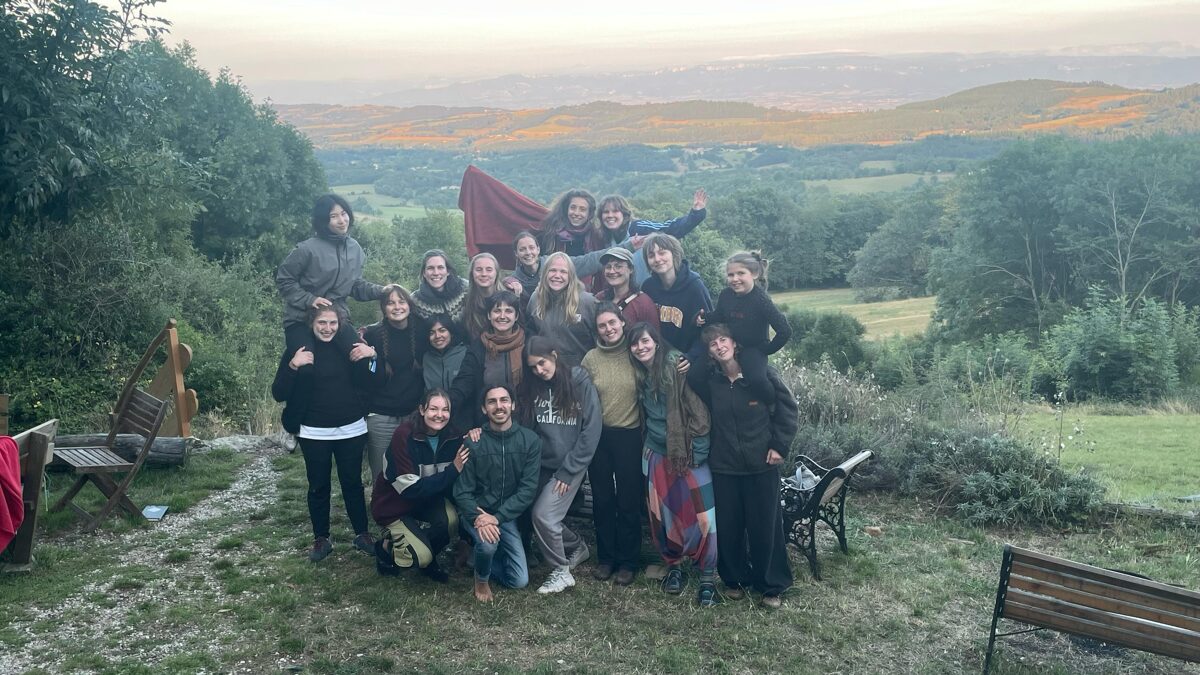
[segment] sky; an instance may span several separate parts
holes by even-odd
[[[670,0],[573,3],[514,0],[502,3],[467,0],[413,3],[371,0],[339,2],[304,0],[171,0],[150,10],[172,22],[168,43],[188,42],[196,48],[199,65],[213,72],[227,66],[253,92],[258,84],[286,81],[385,81],[406,87],[511,74],[530,75],[645,70],[759,56],[848,50],[878,53],[933,52],[1039,51],[1096,45],[1172,42],[1200,45],[1200,1],[1128,0],[1047,0],[1035,3],[990,0],[864,0],[707,3]]]

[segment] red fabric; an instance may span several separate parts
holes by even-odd
[[[20,478],[19,448],[10,436],[0,436],[0,551],[6,548],[15,535],[24,519],[23,490]]]
[[[473,256],[481,252],[489,252],[496,256],[501,266],[510,270],[515,267],[515,259],[512,246],[515,235],[522,230],[539,231],[541,221],[548,213],[548,208],[517,192],[471,164],[467,167],[462,179],[458,204],[464,214],[466,242],[469,255]]]

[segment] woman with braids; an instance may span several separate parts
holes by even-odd
[[[471,259],[469,268],[469,283],[463,310],[463,322],[471,338],[475,338],[489,328],[489,324],[485,304],[486,299],[497,291],[504,290],[504,286],[500,282],[500,267],[494,255],[485,252],[478,254]]]
[[[365,328],[363,339],[366,346],[381,356],[384,384],[369,396],[367,423],[368,433],[367,457],[371,478],[377,477],[384,467],[384,454],[398,425],[415,410],[424,388],[424,382],[420,367],[421,340],[425,339],[417,318],[412,312],[412,297],[406,289],[396,283],[384,287],[380,300],[382,320]],[[351,352],[351,358],[355,358],[356,352]]]
[[[598,204],[598,218],[588,239],[588,249],[593,251],[608,249],[631,237],[662,233],[682,238],[696,228],[706,217],[707,193],[701,188],[694,192],[691,210],[683,216],[661,223],[633,217],[630,205],[624,197],[614,194],[603,197]],[[634,282],[639,285],[647,279],[650,273],[645,261],[640,257],[634,260]],[[598,292],[604,288],[603,279],[597,278],[592,287],[592,292]]]
[[[543,557],[553,568],[545,582],[537,591],[542,594],[557,593],[576,585],[571,569],[589,557],[589,549],[581,537],[563,524],[564,518],[582,483],[599,439],[602,423],[601,411],[596,389],[586,371],[579,367],[571,367],[561,359],[553,341],[541,336],[533,336],[527,343],[525,362],[529,370],[525,375],[518,393],[519,410],[524,410],[528,420],[527,426],[535,430],[542,441],[541,464],[538,493],[531,510],[533,531]]]
[[[530,299],[528,310],[531,333],[552,338],[560,349],[559,355],[572,367],[580,364],[584,354],[594,346],[595,299],[577,278],[574,265],[566,254],[560,252],[549,255],[542,269],[542,280]]]
[[[519,387],[524,370],[523,351],[526,339],[519,299],[511,291],[503,290],[490,295],[485,302],[488,313],[490,328],[471,341],[458,373],[451,386],[450,393],[456,428],[471,429],[482,425],[482,412],[475,403],[482,392],[492,385],[503,384],[515,391]]]
[[[703,402],[691,389],[677,367],[679,354],[669,348],[655,328],[640,322],[629,330],[629,349],[638,366],[639,394],[645,427],[643,461],[648,487],[647,500],[652,540],[669,569],[662,585],[664,592],[680,594],[685,586],[681,565],[684,558],[690,557],[699,572],[698,604],[704,608],[716,604],[717,535],[712,476],[706,464],[709,452],[709,412]]]
[[[437,556],[449,543],[458,526],[457,512],[450,498],[453,485],[468,460],[469,452],[463,444],[462,434],[449,426],[451,408],[448,394],[439,388],[425,393],[416,413],[399,425],[391,439],[386,458],[386,468],[375,477],[371,502],[371,515],[384,530],[375,545],[377,571],[382,575],[395,576],[403,569],[419,569],[427,576],[443,584],[449,577],[438,565]]]
[[[461,321],[467,290],[467,282],[458,275],[445,252],[440,249],[431,249],[424,254],[420,273],[421,281],[417,290],[413,295],[413,310],[424,320],[435,314],[447,314],[455,321]]]
[[[467,350],[466,338],[462,334],[460,327],[445,314],[438,314],[427,319],[428,331],[427,339],[429,345],[422,358],[422,369],[426,391],[436,389],[449,390],[460,369]]]
[[[587,241],[596,213],[596,201],[591,193],[582,189],[571,189],[558,197],[541,223],[539,245],[541,251],[547,254],[555,252],[565,252],[571,256],[579,256],[587,252]]]

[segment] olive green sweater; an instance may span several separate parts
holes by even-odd
[[[636,372],[630,359],[627,339],[623,338],[619,344],[611,347],[606,347],[597,342],[596,348],[587,352],[582,361],[582,365],[590,375],[599,395],[602,412],[603,426],[611,428],[630,429],[639,427],[641,423],[641,408],[639,404]]]

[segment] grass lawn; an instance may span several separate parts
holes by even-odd
[[[399,198],[378,194],[372,184],[351,184],[331,187],[332,191],[345,197],[353,204],[360,197],[365,198],[378,213],[370,216],[363,213],[363,217],[385,219],[390,222],[394,216],[399,215],[405,218],[420,218],[425,216],[425,207],[404,204]]]
[[[1068,465],[1093,469],[1109,486],[1108,499],[1113,502],[1147,504],[1170,510],[1200,511],[1200,502],[1182,503],[1177,498],[1200,494],[1200,414],[1168,414],[1104,415],[1085,405],[1068,408],[1063,418],[1062,443],[1062,461]],[[1046,443],[1051,452],[1059,442],[1059,422],[1054,413],[1041,409],[1027,416],[1023,426],[1035,444]]]
[[[212,496],[180,507],[159,524],[140,528],[113,522],[98,536],[77,536],[70,523],[55,523],[39,544],[33,574],[0,576],[0,673],[95,672],[99,673],[262,672],[357,673],[414,672],[852,673],[977,673],[982,663],[1003,542],[1007,542],[1195,587],[1200,570],[1195,531],[1126,517],[1068,531],[1008,530],[970,528],[920,502],[855,492],[847,509],[850,554],[842,554],[824,528],[818,545],[824,581],[813,581],[802,558],[793,563],[797,582],[779,611],[762,610],[749,598],[702,611],[694,606],[695,580],[680,597],[665,595],[645,576],[626,589],[591,580],[591,562],[577,569],[578,586],[558,596],[541,596],[531,589],[497,591],[498,602],[482,607],[471,598],[469,573],[456,572],[445,586],[419,576],[379,577],[370,558],[349,549],[349,528],[335,493],[332,556],[316,566],[305,559],[310,540],[305,503],[306,488],[301,457],[263,449],[255,453],[218,450],[194,456],[186,469],[154,470],[141,478]],[[1072,640],[1058,633],[1044,632],[1001,640],[995,673],[1200,673],[1200,666]],[[548,571],[539,567],[530,574],[535,588]],[[882,527],[882,537],[863,534],[866,525]],[[655,559],[647,541],[642,558]],[[591,527],[576,523],[588,538]]]
[[[950,173],[936,174],[897,173],[888,175],[854,178],[804,181],[808,188],[825,187],[833,194],[866,194],[876,192],[898,191],[911,187],[922,179],[928,181],[935,177],[940,181],[951,180],[955,175]]]
[[[896,334],[911,335],[924,332],[934,309],[935,297],[928,297],[873,303],[860,303],[855,300],[853,289],[827,289],[829,290],[791,291],[771,294],[776,305],[789,305],[790,307],[824,311],[840,311],[855,317],[865,326],[867,339],[878,339]]]

